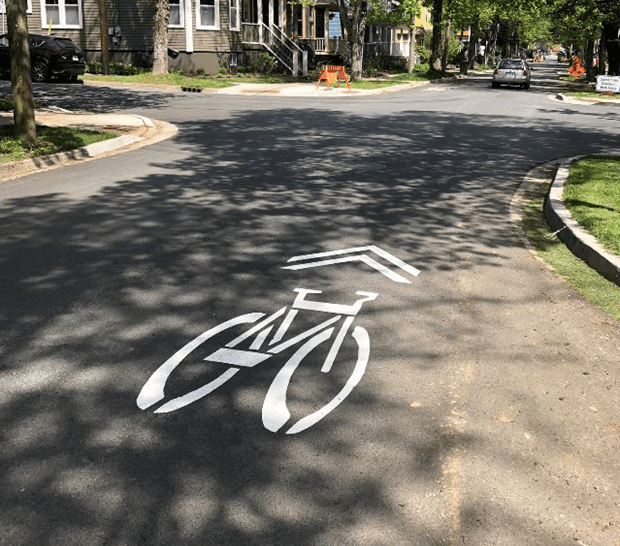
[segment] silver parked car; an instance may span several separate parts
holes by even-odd
[[[516,85],[529,90],[531,82],[531,70],[527,62],[521,59],[502,59],[493,74],[492,87],[499,88],[501,84],[508,85]]]

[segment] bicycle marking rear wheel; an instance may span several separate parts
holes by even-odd
[[[247,323],[253,323],[266,315],[263,313],[247,313],[224,322],[215,327],[210,329],[188,343],[165,362],[153,373],[144,385],[137,399],[137,404],[140,409],[145,410],[165,398],[164,389],[165,385],[170,375],[191,352],[212,337],[236,325]],[[231,368],[207,384],[184,395],[171,400],[158,409],[154,413],[165,413],[181,408],[205,396],[230,379],[240,368]]]

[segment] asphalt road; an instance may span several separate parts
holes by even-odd
[[[312,98],[178,94],[56,85],[37,86],[38,94],[64,108],[138,113],[177,124],[177,137],[137,151],[18,179],[1,185],[0,316],[2,468],[0,543],[8,545],[231,545],[610,546],[620,544],[620,325],[577,295],[525,250],[509,217],[510,202],[525,174],[535,166],[561,157],[620,148],[620,108],[568,104],[551,100],[557,66],[537,67],[531,91],[491,88],[488,76],[371,97]],[[341,344],[330,372],[319,372],[333,343],[310,336],[287,348],[280,344],[337,313],[353,318]],[[294,302],[299,310],[286,334],[278,317],[242,341],[235,337]],[[199,389],[233,368],[240,372],[201,399]],[[324,408],[333,409],[302,431],[293,428]],[[219,348],[239,364],[207,361]],[[212,329],[240,315],[244,322],[216,334]],[[288,261],[295,256],[349,249],[346,253]],[[173,400],[183,407],[159,414],[153,410]],[[313,263],[315,267],[293,270],[285,266]]]

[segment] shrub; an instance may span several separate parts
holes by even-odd
[[[146,68],[141,68],[119,62],[109,63],[109,75],[135,75],[143,73],[150,72],[150,69]],[[85,69],[86,72],[92,74],[103,74],[102,62],[97,61],[86,62]]]
[[[403,58],[393,57],[387,52],[383,52],[371,57],[364,62],[364,71],[368,76],[372,77],[376,76],[380,72],[400,73],[406,70],[407,60]]]
[[[420,59],[420,63],[423,64],[428,64],[429,60],[430,60],[431,52],[430,48],[425,45],[421,46],[417,45],[419,46],[416,46],[416,52]]]
[[[274,57],[267,53],[262,53],[255,61],[252,66],[252,67],[255,72],[267,75],[271,74],[275,70],[277,66],[277,62]]]

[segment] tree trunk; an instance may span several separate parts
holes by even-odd
[[[433,0],[432,17],[432,21],[433,29],[431,43],[430,68],[432,70],[440,70],[441,66],[440,56],[441,40],[442,33],[441,32],[441,27],[443,12],[443,0]]]
[[[618,24],[608,23],[603,26],[603,30],[606,42],[607,58],[609,67],[608,74],[611,75],[620,76],[620,39],[618,36],[619,29]]]
[[[495,63],[496,52],[497,46],[497,41],[499,33],[500,27],[500,23],[493,21],[492,26],[492,30],[490,43],[489,48],[489,57],[492,61],[494,65]]]
[[[342,2],[338,5],[343,28],[343,37],[346,43],[350,46],[351,66],[351,79],[360,79],[362,75],[364,38],[368,5],[366,0],[356,0],[351,2]]]
[[[168,74],[168,29],[170,8],[168,0],[155,0],[155,9],[153,31],[153,45],[154,49],[153,60],[153,74]]]
[[[607,50],[604,31],[605,30],[601,29],[600,43],[599,52],[599,62],[597,72],[598,75],[606,75],[607,55]]]
[[[585,61],[584,66],[586,70],[586,78],[589,82],[594,80],[594,40],[591,38],[587,38],[585,46]]]
[[[25,144],[34,144],[36,140],[36,129],[29,49],[27,19],[27,0],[6,0],[6,11],[9,39],[9,45],[11,61],[11,86],[14,109],[15,136]]]
[[[352,79],[359,79],[362,77],[364,37],[365,23],[365,16],[362,18],[355,18],[352,25],[351,42],[351,75]]]
[[[472,26],[470,33],[470,39],[468,59],[469,61],[469,69],[473,69],[477,61],[477,48],[478,36],[477,27]]]
[[[415,20],[415,16],[412,17],[409,29],[410,42],[409,45],[409,55],[407,63],[407,71],[410,75],[412,73],[415,65],[415,43],[416,33]]]
[[[108,36],[107,11],[106,9],[105,0],[98,0],[100,27],[101,47],[101,51],[102,73],[107,76],[109,72],[109,64],[108,49],[109,51]]]
[[[477,40],[473,24],[470,28],[470,33],[467,52],[467,58],[466,62],[462,63],[460,72],[465,75],[467,75],[469,69],[474,67],[475,60],[476,44],[475,40]]]
[[[445,27],[443,50],[442,54],[441,67],[442,75],[445,76],[447,68],[448,60],[449,49],[449,45],[451,30],[451,6],[452,0],[448,0],[446,28]]]

